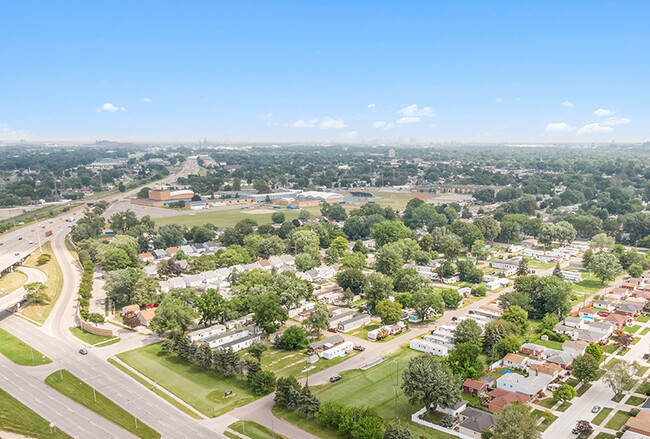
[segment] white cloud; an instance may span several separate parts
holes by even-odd
[[[496,100],[497,103],[502,103],[503,101],[504,100],[500,97],[499,96]]]
[[[597,116],[609,116],[615,114],[615,112],[610,110],[600,108],[592,113]]]
[[[604,126],[598,123],[593,123],[584,126],[578,130],[578,134],[591,134],[608,133],[613,131],[613,128],[610,126]]]
[[[600,123],[600,124],[604,126],[609,126],[622,125],[631,123],[631,120],[627,118],[619,117],[611,117]]]
[[[30,137],[28,133],[24,131],[11,129],[11,127],[7,124],[0,124],[0,139],[4,140],[13,141],[29,138]]]
[[[372,127],[377,129],[382,128],[385,130],[387,130],[391,129],[395,127],[395,123],[388,123],[384,121],[377,121],[373,123]]]
[[[96,112],[108,111],[109,112],[123,111],[127,111],[126,108],[122,107],[117,107],[115,106],[111,103],[105,103],[100,107],[96,109]]]
[[[294,122],[290,124],[290,126],[298,128],[313,128],[317,122],[317,120],[313,119],[311,120],[299,120]]]
[[[436,116],[432,108],[427,106],[420,109],[418,107],[415,103],[399,110],[399,113],[405,116],[410,117],[424,116],[431,117]]]
[[[560,104],[560,105],[564,107],[568,107],[570,108],[574,106],[575,105],[571,102],[569,101],[565,101]]]
[[[419,123],[421,119],[418,117],[402,117],[395,122],[398,124],[408,124]]]
[[[376,104],[375,103],[371,103],[367,105],[368,109],[372,109],[376,107]]]
[[[149,103],[153,101],[149,98],[145,97],[140,100],[145,103]]]
[[[342,140],[343,139],[347,139],[349,140],[357,138],[359,136],[359,132],[357,131],[349,131],[351,132],[346,132],[341,135]]]
[[[262,119],[269,119],[274,115],[270,112],[266,113],[260,113],[259,116]]]
[[[545,131],[548,132],[563,132],[565,133],[570,132],[575,130],[575,127],[569,125],[569,124],[562,122],[558,122],[560,123],[550,123],[546,126]]]
[[[334,119],[330,117],[325,117],[320,123],[320,128],[323,129],[341,129],[346,127],[346,126],[345,122],[341,119]]]

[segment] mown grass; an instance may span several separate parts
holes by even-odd
[[[27,281],[27,275],[19,271],[15,270],[5,275],[0,278],[0,295],[3,292],[9,293],[14,291],[24,285]]]
[[[89,344],[94,346],[99,344],[103,347],[116,343],[120,341],[120,337],[110,337],[92,334],[78,327],[71,327],[70,329],[71,333],[81,340]]]
[[[4,355],[10,360],[15,363],[22,366],[36,366],[51,363],[51,360],[27,344],[6,331],[0,328],[0,353]]]
[[[271,217],[274,212],[284,212],[286,222],[297,218],[301,210],[281,209],[271,209],[273,213],[268,213],[254,214],[256,209],[233,209],[231,210],[225,210],[174,216],[158,218],[154,219],[156,225],[160,226],[168,224],[183,224],[189,227],[206,224],[210,223],[218,227],[232,227],[244,218],[255,220],[259,225],[272,223]],[[312,216],[320,216],[319,207],[305,208]]]
[[[239,421],[227,426],[232,430],[237,432],[249,438],[254,439],[286,439],[285,437],[277,433],[272,432],[272,430],[253,421]]]
[[[98,391],[94,393],[93,388],[66,370],[54,372],[45,379],[45,383],[62,394],[101,416],[136,436],[143,439],[156,439],[161,438],[161,434],[157,432],[139,420],[136,421],[135,417]]]
[[[47,275],[47,279],[44,283],[46,287],[44,292],[49,298],[49,302],[45,304],[40,304],[32,303],[22,310],[22,314],[31,319],[39,323],[44,323],[52,310],[61,293],[63,284],[63,275],[58,262],[52,251],[51,242],[47,242],[42,246],[43,252],[51,255],[51,259],[46,263],[40,266],[35,263],[40,254],[37,250],[27,259],[24,265],[38,268],[44,271]]]
[[[44,419],[4,391],[0,388],[0,431],[4,431],[22,435],[35,439],[70,439],[70,436],[59,430],[50,432],[50,422]]]

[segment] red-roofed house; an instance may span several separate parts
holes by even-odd
[[[525,404],[531,399],[526,395],[497,388],[488,393],[488,406],[489,410],[493,413],[498,413],[503,411],[504,407],[509,404],[514,402],[518,402]]]
[[[483,381],[474,380],[469,378],[464,381],[462,386],[463,392],[469,394],[479,396],[483,396],[487,393],[488,384]]]

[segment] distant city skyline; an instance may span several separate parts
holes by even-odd
[[[0,142],[51,140],[185,141],[316,142],[425,142],[506,142],[511,143],[648,142],[650,83],[650,30],[647,25],[650,3],[641,1],[511,2],[333,2],[323,3],[267,2],[193,2],[189,5],[146,1],[136,3],[119,1],[108,4],[60,2],[10,3],[3,6],[3,27],[0,31],[3,67],[0,71]]]

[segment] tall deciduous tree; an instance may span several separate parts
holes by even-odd
[[[460,393],[461,381],[459,376],[455,375],[449,366],[441,359],[437,357],[426,355],[421,355],[411,359],[402,376],[403,380],[402,387],[411,404],[424,404],[428,414],[431,409],[440,408],[448,408],[454,405],[460,398]]]
[[[528,407],[518,402],[514,402],[505,406],[504,410],[496,415],[496,421],[494,429],[494,439],[539,439],[541,435],[536,425],[536,419],[532,414]]]

